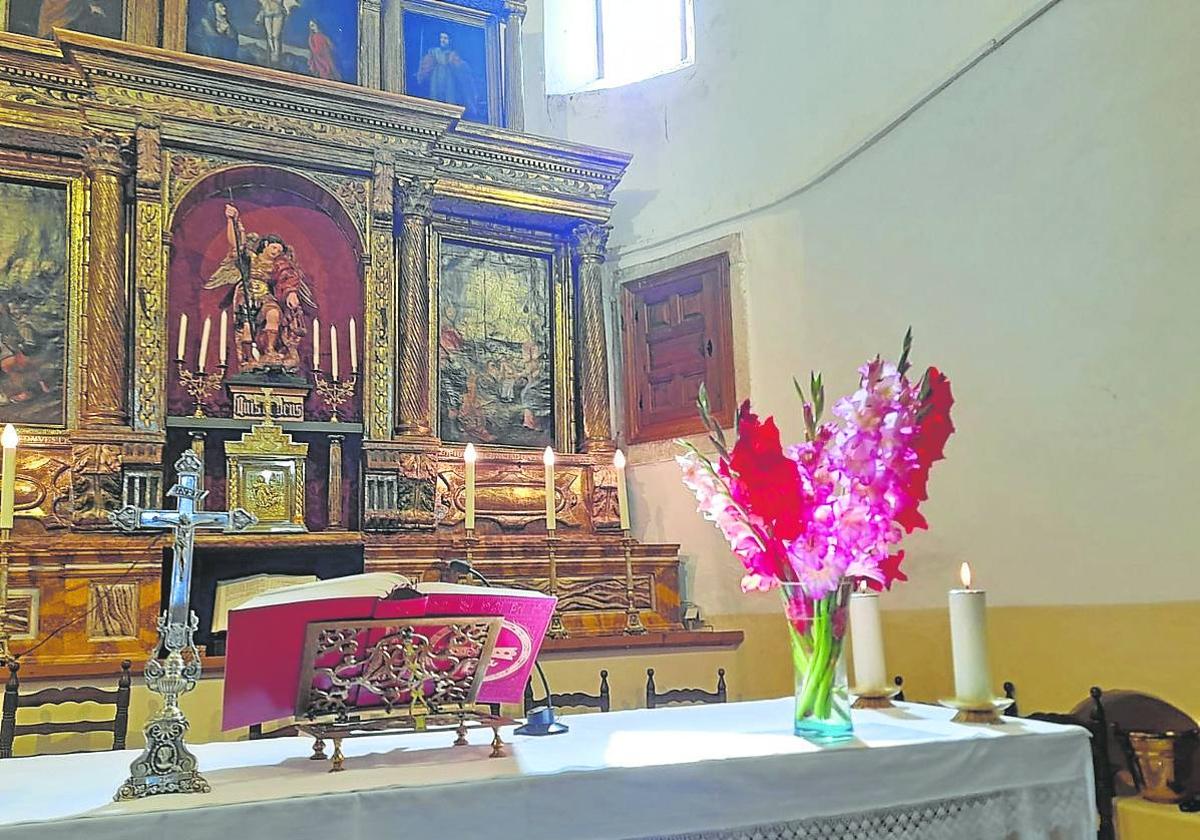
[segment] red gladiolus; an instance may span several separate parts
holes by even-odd
[[[738,412],[738,438],[727,465],[722,463],[722,472],[728,476],[733,498],[749,512],[767,521],[775,538],[786,540],[794,539],[802,533],[804,504],[801,479],[796,463],[783,454],[779,432],[772,417],[762,422],[745,401]]]
[[[900,550],[894,554],[889,555],[886,560],[881,563],[879,567],[885,578],[885,583],[880,583],[871,579],[866,579],[869,587],[875,591],[881,591],[886,588],[890,591],[893,581],[908,581],[907,576],[900,570],[900,565],[904,558],[904,551]]]

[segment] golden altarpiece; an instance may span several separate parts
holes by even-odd
[[[625,542],[619,525],[601,277],[612,191],[629,163],[627,155],[525,135],[501,124],[519,125],[519,94],[494,79],[490,92],[505,118],[468,122],[461,106],[390,92],[387,37],[359,48],[359,86],[57,29],[52,39],[0,34],[0,188],[8,218],[0,229],[0,422],[15,421],[21,433],[8,607],[13,649],[37,670],[118,661],[154,644],[167,538],[116,533],[107,516],[125,503],[161,507],[171,465],[188,446],[202,456],[213,509],[236,497],[278,506],[285,529],[198,538],[194,604],[206,600],[197,587],[254,573],[309,575],[381,570],[428,576],[464,554],[495,580],[545,589],[550,585],[541,450],[550,445],[559,453],[555,479],[557,586],[566,628],[575,638],[620,634],[626,622],[626,553],[630,554],[634,603],[650,631],[680,627],[678,547]],[[470,541],[464,528],[464,445],[478,446],[477,527]],[[301,467],[285,500],[270,460]],[[377,28],[404,3],[362,3]],[[255,337],[242,333],[246,297],[258,299]],[[510,25],[499,37],[500,55],[515,45],[511,18],[522,4],[507,2]],[[158,27],[164,44],[180,25],[168,14]],[[131,34],[154,30],[137,18]],[[271,299],[255,298],[260,280]]]

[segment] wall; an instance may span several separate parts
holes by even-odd
[[[790,376],[823,368],[832,395],[852,388],[854,368],[875,351],[895,355],[907,324],[916,332],[915,362],[941,365],[955,382],[957,434],[933,476],[927,514],[934,528],[908,541],[910,582],[888,596],[893,668],[922,676],[927,695],[948,686],[943,604],[961,560],[972,561],[993,605],[993,645],[1003,649],[996,671],[1029,684],[1032,705],[1067,705],[1092,683],[1152,688],[1200,714],[1199,686],[1181,673],[1200,609],[1195,541],[1183,538],[1194,507],[1200,451],[1190,428],[1200,402],[1192,371],[1194,319],[1200,305],[1193,198],[1200,190],[1200,107],[1193,90],[1199,59],[1188,36],[1200,25],[1200,5],[1183,3],[1062,0],[1012,34],[1032,3],[735,4],[697,0],[697,68],[634,86],[556,99],[551,108],[569,139],[631,150],[635,161],[617,199],[612,261],[618,282],[645,273],[640,266],[723,236],[741,236],[748,376],[738,386],[766,412],[777,413],[786,438],[801,434]],[[681,542],[695,569],[695,597],[719,611],[774,609],[774,602],[735,594],[736,569],[716,534],[700,523],[662,448],[639,453],[632,471],[635,529],[642,538]],[[993,38],[1004,42],[858,155],[854,151],[981,54]]]

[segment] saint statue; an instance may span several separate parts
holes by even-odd
[[[469,66],[452,47],[449,34],[444,32],[439,35],[439,45],[428,50],[422,58],[417,75],[418,84],[427,85],[427,98],[438,101],[464,106],[467,110],[467,116],[472,118],[476,103],[475,87]]]
[[[221,303],[222,308],[233,307],[240,369],[249,369],[262,366],[281,366],[290,372],[300,368],[299,346],[307,332],[307,322],[316,312],[317,307],[307,280],[296,261],[293,252],[279,235],[247,233],[242,225],[238,208],[228,203],[225,208],[229,254],[205,284],[204,289],[232,287]]]

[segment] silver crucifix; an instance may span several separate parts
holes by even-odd
[[[196,759],[183,742],[189,723],[178,705],[180,696],[194,688],[201,674],[201,659],[193,637],[199,621],[189,607],[195,531],[204,530],[241,531],[258,522],[255,517],[241,508],[228,512],[200,511],[199,504],[208,493],[201,488],[202,464],[194,451],[186,450],[176,463],[177,483],[167,494],[178,499],[177,510],[144,510],[131,505],[109,515],[113,524],[125,531],[159,530],[175,532],[169,605],[158,620],[159,643],[143,669],[147,688],[163,697],[162,709],[144,726],[146,749],[131,765],[131,774],[114,797],[119,801],[164,793],[208,792],[212,789],[198,771]],[[166,660],[159,660],[158,649],[166,650]]]

